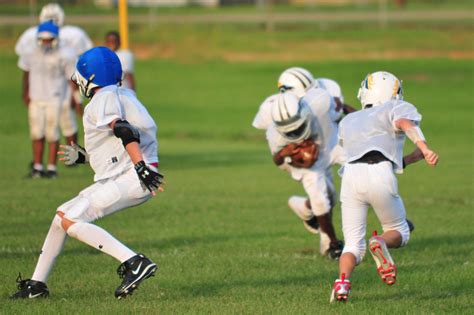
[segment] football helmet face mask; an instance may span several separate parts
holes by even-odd
[[[51,21],[58,26],[63,26],[64,22],[65,15],[64,11],[60,5],[56,3],[50,3],[42,7],[39,18],[40,22],[41,23]]]
[[[59,29],[57,25],[50,21],[42,23],[38,26],[37,31],[37,39],[38,45],[43,51],[47,53],[57,48],[58,46],[58,41]]]
[[[298,143],[310,137],[311,133],[311,124],[312,114],[310,108],[304,102],[300,102],[297,96],[291,93],[283,93],[278,95],[277,103],[272,108],[272,119],[279,134],[288,141],[292,143]]]
[[[368,74],[361,84],[358,94],[358,98],[361,103],[363,108],[365,108],[369,105],[374,106],[380,105],[390,100],[403,100],[403,93],[401,81],[391,73],[383,71],[381,71]]]
[[[309,89],[315,85],[315,81],[311,73],[307,69],[297,67],[293,67],[286,70],[281,74],[278,80],[278,87],[279,91],[283,93],[288,91],[294,94],[300,98],[304,96]]]
[[[70,79],[78,85],[81,95],[87,98],[92,98],[94,92],[93,90],[98,87],[103,87],[111,85],[120,85],[123,77],[123,73],[120,61],[117,55],[107,47],[96,47],[87,51],[79,57],[76,66],[76,71]]]

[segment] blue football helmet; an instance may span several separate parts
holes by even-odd
[[[123,74],[121,64],[119,58],[113,51],[106,47],[95,47],[82,54],[79,58],[76,65],[76,70],[72,78],[72,79],[79,87],[80,92],[84,97],[89,98],[93,97],[93,89],[99,87],[103,87],[111,85],[118,85],[122,82]]]
[[[59,27],[51,21],[47,21],[42,23],[38,25],[37,30],[37,36],[38,46],[42,48],[46,52],[50,51],[58,46]]]

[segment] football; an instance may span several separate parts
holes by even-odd
[[[317,161],[319,154],[319,147],[312,139],[308,139],[299,144],[298,144],[294,154],[291,156],[292,160],[291,165],[298,168],[309,168]]]

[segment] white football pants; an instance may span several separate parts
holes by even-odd
[[[30,130],[30,136],[32,140],[37,140],[45,138],[47,142],[55,142],[59,140],[59,117],[61,109],[60,101],[43,102],[31,101],[28,106],[28,114]]]
[[[64,101],[62,103],[61,110],[59,118],[59,125],[61,133],[64,137],[68,137],[73,135],[77,132],[78,128],[77,126],[75,109],[71,107],[71,100],[72,94],[71,89],[68,84],[68,88],[65,97]]]
[[[59,206],[57,210],[62,212],[66,215],[63,217],[75,222],[92,222],[106,216],[118,211],[141,204],[151,198],[151,194],[141,183],[133,167],[121,174],[111,178],[98,181],[83,190],[74,198]]]
[[[350,252],[355,256],[358,264],[363,259],[366,249],[366,242],[365,242],[368,207],[372,206],[378,219],[382,225],[383,231],[396,230],[402,235],[402,247],[408,242],[410,234],[403,202],[401,198],[398,194],[398,186],[391,162],[387,161],[375,164],[357,163],[353,164],[347,163],[344,167],[344,171],[342,179],[341,195],[342,209],[342,223],[345,245],[343,253]]]
[[[336,192],[331,171],[330,168],[326,170],[317,170],[309,169],[301,176],[301,182],[310,201],[312,213],[316,216],[320,216],[328,213],[335,204],[336,198]]]

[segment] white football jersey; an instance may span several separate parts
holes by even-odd
[[[38,45],[33,50],[20,56],[18,63],[19,68],[25,71],[29,72],[29,94],[31,101],[44,102],[55,102],[63,100],[71,77],[75,70],[76,57],[73,51],[63,46],[45,53]]]
[[[128,50],[120,49],[122,50],[117,50],[116,53],[119,58],[122,67],[122,71],[125,73],[133,74],[134,72],[134,57],[132,52]],[[131,86],[130,82],[125,78],[122,82],[122,86],[126,88],[130,88]]]
[[[418,124],[420,123],[422,117],[418,112],[415,106],[405,101],[399,100],[392,100],[381,105],[355,112],[348,115],[342,120],[339,126],[339,139],[347,157],[347,162],[355,161],[370,151],[378,151],[393,162],[395,172],[399,173],[403,173],[403,146],[406,138],[405,133],[397,129],[394,124],[396,120],[403,118],[411,120]]]
[[[337,144],[338,125],[334,119],[336,115],[335,102],[329,93],[325,90],[321,88],[311,88],[300,101],[307,104],[311,108],[313,115],[316,116],[322,133],[321,136],[324,140],[324,143],[328,150],[332,150]]]
[[[87,50],[93,47],[93,43],[85,32],[81,28],[74,26],[68,25],[62,26],[59,31],[59,45],[68,47],[74,50],[77,57]],[[37,26],[33,26],[24,31],[18,40],[15,46],[15,53],[19,56],[25,54],[34,50],[37,46]]]
[[[312,131],[311,136],[314,141],[319,147],[319,155],[317,160],[313,166],[309,169],[299,168],[292,167],[291,165],[287,165],[284,169],[288,169],[292,176],[296,180],[301,180],[304,174],[309,170],[320,170],[325,171],[330,165],[331,158],[330,155],[330,151],[326,145],[325,140],[322,136],[321,128],[319,126],[318,119],[313,115],[311,123],[311,127]],[[291,142],[286,139],[278,132],[274,123],[272,123],[266,131],[266,136],[270,150],[273,155],[278,152]]]
[[[138,129],[140,134],[140,147],[144,160],[147,164],[158,162],[157,149],[158,151],[158,143],[156,137],[157,127],[153,119],[146,109],[136,97],[134,91],[116,86],[108,86],[101,89],[94,95],[84,111],[83,120],[84,128],[85,148],[89,155],[89,161],[91,166],[95,173],[94,180],[96,181],[112,177],[122,173],[133,167],[133,164],[120,139],[115,136],[112,129],[108,125],[113,121],[117,119],[127,120],[132,125]]]
[[[340,102],[344,102],[344,98],[340,85],[335,81],[331,79],[327,78],[318,78],[316,80],[319,86],[324,89],[333,97],[337,97],[342,101]]]
[[[275,94],[266,98],[260,106],[258,111],[252,123],[252,126],[257,129],[266,130],[273,123],[272,120],[271,111],[273,104],[276,104],[277,100],[279,94]]]

